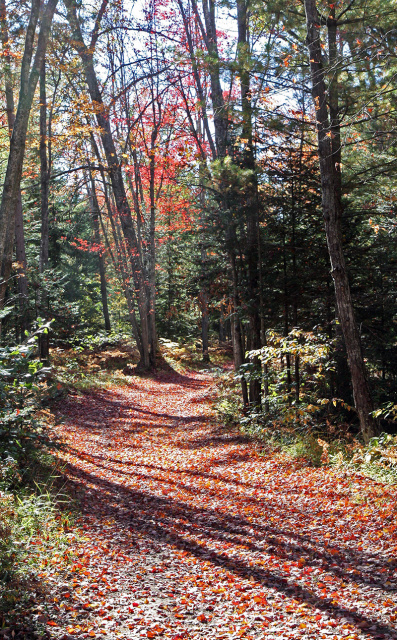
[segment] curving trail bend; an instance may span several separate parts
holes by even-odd
[[[368,479],[328,468],[312,469],[302,461],[260,455],[259,448],[236,433],[220,428],[211,412],[215,381],[206,373],[162,373],[150,379],[131,378],[132,384],[81,397],[69,397],[60,409],[63,421],[56,429],[63,441],[69,492],[79,497],[82,513],[79,528],[84,532],[74,547],[75,559],[60,585],[55,576],[53,587],[59,594],[49,606],[48,631],[53,638],[158,638],[185,639],[361,638],[397,638],[397,551],[396,488],[386,487]]]

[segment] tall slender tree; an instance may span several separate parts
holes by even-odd
[[[19,189],[17,195],[17,200],[15,214],[15,248],[17,267],[17,272],[19,299],[21,322],[21,333],[23,334],[27,327],[28,321],[27,315],[28,297],[27,263],[26,256],[24,227],[22,201],[21,190]],[[11,139],[15,118],[15,109],[10,49],[7,18],[6,4],[5,0],[0,0],[0,20],[1,24],[0,28],[3,56],[3,66],[5,90],[7,119],[10,137]]]
[[[24,51],[21,65],[19,98],[15,120],[13,126],[7,165],[0,207],[0,279],[0,307],[3,307],[6,288],[11,272],[13,247],[15,231],[15,215],[17,208],[25,149],[29,117],[36,87],[45,55],[51,25],[58,0],[49,0],[45,5],[39,0],[32,0],[29,19],[26,31]],[[39,30],[36,44],[36,30],[41,12],[41,17]]]
[[[364,362],[359,331],[355,317],[342,242],[341,223],[340,175],[340,143],[338,113],[337,83],[331,81],[327,89],[324,68],[322,61],[321,35],[320,30],[321,21],[316,4],[316,0],[305,0],[305,5],[307,28],[307,42],[312,84],[312,95],[315,110],[321,180],[322,206],[329,254],[339,317],[345,341],[352,383],[355,406],[359,417],[362,435],[366,442],[377,433],[377,424],[372,416],[373,405]],[[329,39],[329,56],[334,66],[337,66],[336,53],[336,17],[332,13],[329,19],[330,34]]]
[[[108,1],[104,0],[98,13],[89,47],[85,44],[77,11],[77,3],[73,0],[65,0],[68,14],[68,19],[71,27],[73,43],[81,59],[88,89],[93,104],[108,167],[107,168],[111,182],[112,190],[128,251],[128,256],[137,293],[140,319],[142,358],[142,367],[147,368],[155,366],[156,353],[152,349],[150,314],[150,293],[148,285],[148,278],[145,267],[141,260],[138,243],[127,196],[120,163],[117,153],[110,125],[109,110],[104,103],[95,69],[93,55],[98,37],[101,20],[106,10]]]

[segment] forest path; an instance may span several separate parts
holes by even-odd
[[[303,461],[259,455],[259,449],[238,434],[218,427],[210,410],[215,381],[207,373],[163,373],[151,378],[133,378],[130,385],[66,399],[61,411],[63,423],[56,427],[66,446],[63,454],[70,486],[80,496],[84,534],[75,551],[77,557],[60,587],[55,576],[53,587],[59,591],[58,600],[48,608],[50,636],[56,638],[95,637],[109,639],[162,638],[181,639],[354,638],[397,638],[396,577],[397,526],[394,519],[396,490],[338,470],[309,468]]]

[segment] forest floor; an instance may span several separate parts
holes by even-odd
[[[139,638],[196,639],[351,638],[397,638],[397,489],[340,469],[310,467],[305,461],[263,451],[263,447],[244,438],[238,431],[219,426],[213,411],[216,383],[209,372],[162,372],[150,377],[129,377],[126,384],[68,396],[57,404],[56,432],[63,445],[57,454],[65,464],[66,490],[81,510],[74,527],[67,534],[70,540],[69,560],[55,556],[39,575],[40,585],[22,615],[29,619],[50,638],[77,638],[132,639]],[[31,541],[32,553],[40,537]]]

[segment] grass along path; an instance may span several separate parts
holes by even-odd
[[[360,638],[397,638],[397,551],[396,488],[333,469],[308,467],[304,461],[260,455],[260,448],[237,434],[218,427],[210,410],[215,384],[206,373],[163,373],[149,379],[132,377],[130,385],[69,398],[59,408],[58,434],[63,440],[69,492],[79,498],[82,511],[79,527],[82,532],[73,549],[74,559],[68,570],[57,573],[55,566],[41,577],[52,591],[42,621],[50,638],[162,638],[181,639]]]

